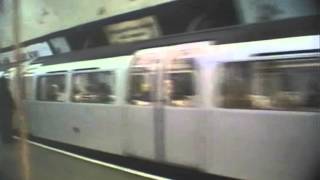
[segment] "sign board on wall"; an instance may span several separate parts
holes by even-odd
[[[66,39],[67,38],[61,37],[55,37],[57,38],[53,38],[49,40],[50,43],[52,47],[54,52],[58,54],[70,52],[71,50],[69,45]]]
[[[146,17],[134,20],[127,21],[111,25],[105,27],[104,30],[109,40],[110,44],[115,44],[126,43],[144,40],[153,39],[159,37],[161,33],[160,34],[160,29],[155,17],[151,16],[147,16],[149,17]]]
[[[39,57],[48,56],[52,55],[52,52],[49,46],[46,42],[42,42],[44,43],[39,43],[35,44],[22,48],[21,49],[21,54],[20,56],[22,61],[30,60]],[[15,56],[14,51],[8,51],[10,52],[0,53],[0,64],[6,64],[15,62]]]
[[[67,29],[84,24],[89,23],[122,14],[166,3],[172,2],[175,0],[21,0],[21,37],[21,41],[25,41],[40,37],[48,34]],[[7,11],[5,14],[0,16],[0,33],[2,36],[0,40],[0,48],[11,46],[13,43],[13,38],[11,34],[6,32],[12,32],[12,15],[11,11]],[[12,9],[12,0],[5,0],[7,9]]]

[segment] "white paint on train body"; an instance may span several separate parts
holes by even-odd
[[[100,59],[52,65],[32,65],[28,67],[28,76],[32,75],[32,88],[29,88],[31,96],[26,98],[27,114],[31,133],[35,136],[87,148],[124,156],[132,156],[163,163],[181,165],[199,169],[204,172],[242,179],[311,179],[317,172],[316,165],[320,160],[319,127],[314,125],[319,123],[320,117],[319,108],[319,85],[319,63],[320,35],[316,35],[216,45],[206,42],[198,43],[195,47],[191,44],[156,48],[138,51],[132,56],[111,57]],[[108,95],[102,94],[96,86],[89,86],[96,82],[96,85],[106,82],[112,87]],[[61,98],[57,98],[59,89],[65,93]],[[87,92],[79,92],[82,88]],[[57,92],[54,97],[51,92]],[[80,72],[84,76],[77,76]],[[97,72],[108,72],[103,74]]]

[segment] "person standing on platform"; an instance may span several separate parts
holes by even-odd
[[[12,140],[12,121],[14,106],[14,102],[10,92],[8,86],[7,80],[3,77],[1,77],[0,80],[0,132],[3,144],[4,143],[10,143]]]

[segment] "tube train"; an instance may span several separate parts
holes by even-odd
[[[209,41],[190,43],[138,50],[133,54],[100,58],[90,58],[90,54],[84,59],[78,60],[76,56],[71,62],[55,61],[34,61],[24,67],[25,82],[24,93],[30,132],[33,136],[122,156],[129,156],[166,164],[171,164],[191,167],[207,173],[242,179],[313,179],[317,175],[320,161],[320,72],[320,35],[301,36],[233,43],[219,44]],[[14,72],[13,68],[5,73],[8,77]]]

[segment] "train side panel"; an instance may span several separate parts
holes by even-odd
[[[116,58],[110,61],[110,59],[102,60],[97,60],[94,64],[98,64],[101,68],[96,72],[113,72],[115,76],[115,101],[111,104],[71,102],[70,91],[65,102],[56,102],[40,101],[36,100],[32,101],[27,101],[28,105],[27,113],[31,122],[31,133],[36,136],[48,139],[98,150],[120,155],[123,154],[124,133],[123,118],[123,108],[122,104],[124,100],[124,95],[125,91],[124,84],[126,83],[127,71],[131,58],[130,56]],[[63,68],[56,67],[55,70],[63,70],[68,71],[78,68],[83,69],[84,67],[90,69],[90,65],[86,62],[82,62],[77,65],[64,66]],[[42,73],[35,75],[42,76],[46,71],[54,69],[47,66],[37,71]],[[96,73],[89,70],[84,72],[73,72],[73,74],[80,73]],[[67,73],[69,78],[68,81],[73,82],[71,73]],[[68,87],[71,91],[72,87]]]
[[[320,133],[319,124],[320,116],[318,113],[298,112],[257,111],[242,110],[212,109],[209,113],[207,132],[208,143],[207,154],[207,170],[212,173],[247,179],[313,179],[317,172],[317,169],[320,158],[320,146],[319,141]]]

